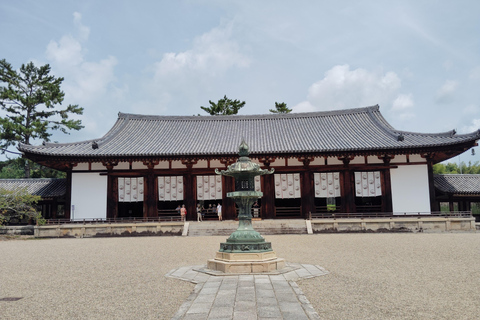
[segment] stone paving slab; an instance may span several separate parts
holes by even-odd
[[[295,281],[301,279],[316,277],[328,274],[327,270],[319,266],[315,265],[287,263],[284,272],[276,272],[269,274],[224,274],[216,272],[211,272],[203,266],[197,266],[183,267],[172,270],[165,276],[197,284],[192,293],[182,305],[172,319],[179,320],[202,319],[206,320],[221,319],[251,319],[255,320],[268,319],[304,319],[308,320],[320,319],[318,315]]]

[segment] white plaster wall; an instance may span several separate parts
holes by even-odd
[[[78,165],[73,167],[73,171],[86,170],[90,169],[89,168],[88,163],[79,163]]]
[[[208,161],[206,160],[199,160],[195,165],[194,163],[193,168],[208,168]]]
[[[298,159],[296,158],[288,158],[288,166],[303,166],[303,162],[298,161]]]
[[[322,157],[317,157],[313,160],[315,161],[310,162],[310,165],[324,165],[325,163],[325,159]]]
[[[378,156],[368,156],[367,159],[368,164],[376,164],[383,163],[383,160],[379,159]]]
[[[101,163],[92,163],[91,166],[91,170],[106,170],[106,167]]]
[[[119,162],[117,166],[114,167],[114,170],[129,170],[130,165],[129,162]]]
[[[175,169],[186,168],[186,165],[182,164],[183,163],[179,160],[175,160],[173,161],[172,162],[172,169]]]
[[[139,170],[143,169],[147,169],[147,166],[142,163],[144,162],[133,162],[132,165],[132,169],[135,170],[139,169]]]
[[[428,182],[428,170],[427,165],[405,165],[391,170],[391,186],[392,192],[393,212],[402,214],[405,212],[417,212],[430,213],[429,185]]]
[[[339,160],[337,159],[339,158],[333,157],[328,157],[327,159],[327,163],[328,165],[332,165],[343,164],[343,162]]]
[[[350,164],[365,164],[365,157],[361,156],[358,156],[356,157],[350,161]]]
[[[106,219],[107,197],[107,176],[101,176],[97,173],[72,173],[72,191],[71,206],[72,204],[71,218],[76,220],[81,219]]]
[[[426,159],[421,157],[421,156],[417,154],[413,154],[409,156],[410,163],[411,162],[426,162]]]
[[[225,165],[223,164],[218,160],[211,160],[210,163],[210,167],[213,168],[225,168]]]
[[[391,161],[391,163],[406,163],[407,161],[406,155],[395,155],[395,156]]]

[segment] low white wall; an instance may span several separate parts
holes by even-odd
[[[393,212],[397,213],[410,212],[430,212],[429,184],[428,183],[428,169],[427,165],[409,165],[405,166],[400,166],[397,168],[391,170],[391,186],[392,192]]]
[[[72,173],[72,178],[71,219],[77,220],[82,219],[106,219],[107,197],[107,176],[101,176],[97,173]]]

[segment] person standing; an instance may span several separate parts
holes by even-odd
[[[202,208],[200,202],[197,206],[196,210],[197,212],[197,222],[203,221],[202,214]]]
[[[216,209],[219,221],[222,221],[222,207],[220,203],[219,202]]]
[[[185,205],[182,205],[181,209],[180,207],[181,221],[183,221],[183,223],[186,219],[187,209],[186,211]]]

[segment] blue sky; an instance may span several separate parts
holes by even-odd
[[[86,110],[81,118],[86,128],[70,135],[54,134],[53,141],[68,142],[102,137],[115,122],[118,112],[169,115],[187,115],[206,114],[199,108],[225,96],[247,102],[240,114],[264,114],[278,102],[284,102],[296,112],[331,110],[362,107],[378,104],[385,118],[397,129],[421,132],[440,132],[456,129],[460,134],[480,129],[480,1],[237,1],[206,0],[176,1],[67,1],[14,1],[0,0],[0,41],[2,48],[0,56],[18,68],[23,63],[50,64],[54,74],[65,78],[62,88],[66,94],[65,104],[78,104]],[[461,161],[480,160],[469,153],[461,156]]]

